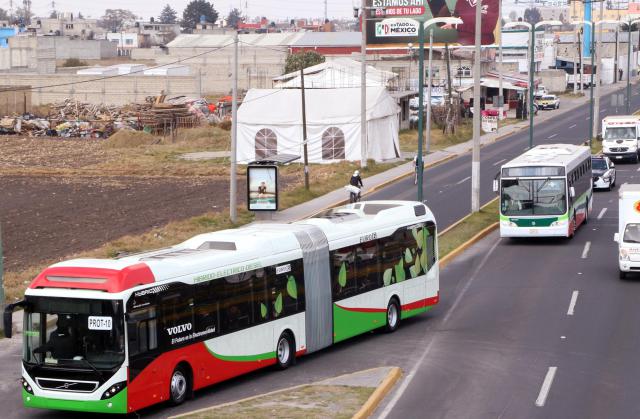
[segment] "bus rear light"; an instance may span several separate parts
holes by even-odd
[[[101,398],[101,400],[103,400],[111,398],[117,394],[121,391],[126,387],[126,382],[120,382],[110,386],[103,394]]]

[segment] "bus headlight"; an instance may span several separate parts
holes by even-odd
[[[626,249],[622,248],[619,251],[620,260],[627,261],[629,261],[630,260],[629,255]]]
[[[562,225],[566,222],[562,221],[556,221],[552,223],[549,225],[552,227],[557,227]]]
[[[33,390],[29,383],[23,378],[21,379],[22,383],[23,389],[28,392],[28,393],[34,395]]]
[[[120,382],[110,386],[103,394],[101,398],[103,400],[111,398],[117,394],[121,391],[126,387],[126,382]]]

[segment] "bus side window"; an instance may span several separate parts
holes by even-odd
[[[159,295],[158,304],[161,314],[161,325],[163,329],[161,334],[167,347],[173,346],[173,339],[181,337],[186,335],[193,331],[193,307],[194,303],[191,286],[184,284],[177,284],[172,286],[169,290],[164,292]],[[174,345],[182,343],[189,343],[189,341],[180,341]],[[174,328],[180,328],[179,330]]]
[[[275,268],[270,268],[268,277],[269,313],[271,319],[275,319],[304,311],[305,306],[303,260],[296,260],[289,263],[291,270],[278,275],[275,274]],[[284,266],[288,264],[283,264],[279,266]]]
[[[382,250],[381,261],[381,270],[383,273],[383,281],[385,286],[394,283],[403,281],[406,278],[401,278],[398,274],[405,276],[405,272],[404,269],[400,270],[395,268],[402,261],[404,267],[403,257],[404,245],[405,243],[403,231],[396,231],[392,236],[381,239],[380,242]]]
[[[380,271],[380,252],[377,239],[369,242],[362,243],[357,247],[356,260],[357,281],[359,287],[358,292],[361,293],[371,291],[382,287],[382,281]]]
[[[429,222],[426,227],[428,232],[427,241],[427,266],[429,271],[433,267],[437,259],[436,254],[436,228],[435,223]]]
[[[155,307],[145,307],[145,308],[129,313],[127,324],[128,329],[129,351],[129,355],[132,356],[156,349],[158,347],[156,310]]]
[[[223,301],[220,312],[221,328],[223,333],[231,333],[248,327],[253,323],[254,311],[252,288],[250,279],[251,271],[226,277],[221,281],[221,297]]]
[[[356,246],[350,246],[335,250],[330,253],[331,263],[331,277],[333,301],[340,300],[354,296],[358,293],[356,269]]]
[[[219,297],[215,292],[215,285],[220,280],[215,280],[195,285],[194,291],[194,327],[197,332],[207,332],[203,338],[204,340],[216,336],[219,332]]]

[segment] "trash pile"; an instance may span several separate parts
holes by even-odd
[[[46,136],[68,138],[107,138],[115,132],[122,129],[136,130],[165,135],[172,133],[178,128],[192,128],[207,123],[217,123],[221,121],[211,110],[211,105],[203,98],[180,96],[167,99],[164,95],[148,97],[146,103],[121,106],[85,103],[70,99],[51,105],[47,117],[39,117],[30,113],[19,115],[0,117],[0,135],[21,134],[36,137]]]

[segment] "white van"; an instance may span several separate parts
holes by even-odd
[[[612,160],[616,160],[629,159],[636,163],[638,162],[638,142],[640,139],[640,116],[630,115],[625,116],[608,116],[603,119],[602,124],[603,153]]]
[[[625,279],[627,272],[640,272],[640,184],[623,184],[619,190],[619,224],[618,231],[614,236],[614,241],[618,242],[619,252],[619,265],[620,279]]]

